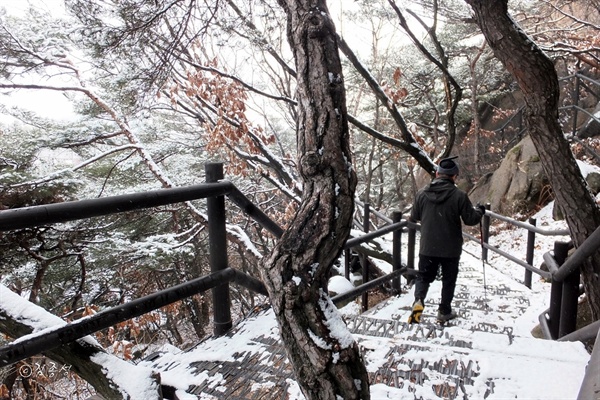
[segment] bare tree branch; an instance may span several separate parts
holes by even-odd
[[[399,19],[401,26],[407,33],[415,45],[427,59],[433,63],[442,72],[446,101],[446,121],[447,141],[439,158],[443,158],[448,156],[452,150],[456,139],[456,127],[455,116],[457,108],[462,97],[462,89],[448,70],[448,57],[438,38],[435,30],[437,18],[437,0],[434,1],[434,23],[433,27],[428,27],[417,15],[410,11],[408,11],[427,31],[438,53],[440,60],[436,59],[416,37],[409,26],[401,11],[394,0],[387,1],[391,5]],[[454,90],[454,96],[452,93],[451,85]]]
[[[435,174],[435,165],[428,155],[423,151],[410,132],[404,119],[392,99],[389,98],[383,89],[367,69],[358,59],[358,58],[343,39],[338,36],[339,48],[352,64],[371,88],[374,93],[391,115],[399,129],[403,140],[402,144],[389,140],[385,142],[391,145],[398,146],[414,157],[421,167],[431,175]],[[353,117],[352,122],[371,134],[375,133],[374,129],[369,128],[365,125],[360,123]]]

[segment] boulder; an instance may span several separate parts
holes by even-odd
[[[481,178],[469,193],[471,200],[483,204],[490,203],[491,210],[506,215],[514,215],[520,213],[526,213],[541,204],[551,200],[548,180],[545,175],[537,152],[529,136],[527,136],[507,153],[500,166],[496,171]]]
[[[553,198],[552,191],[536,150],[530,138],[527,136],[507,153],[500,166],[495,172],[487,174],[479,180],[468,194],[473,203],[490,204],[492,211],[505,215],[527,214],[532,211],[549,203]],[[592,193],[597,196],[600,191],[600,173],[594,171],[586,173],[585,178]],[[555,207],[553,211],[554,218],[558,220],[563,218],[559,209]]]
[[[585,178],[593,194],[596,195],[600,192],[600,173],[596,172],[589,172]]]

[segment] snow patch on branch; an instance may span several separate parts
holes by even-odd
[[[157,382],[152,377],[152,369],[146,367],[135,365],[106,353],[98,353],[89,358],[90,360],[102,366],[104,373],[108,379],[117,384],[119,392],[123,394],[123,398],[128,399],[159,399],[158,395],[159,391]]]
[[[348,177],[351,177],[352,175],[353,170],[353,166],[351,162],[348,159],[345,154],[343,156],[345,164],[347,169],[348,175]]]
[[[259,260],[263,258],[262,254],[256,247],[247,234],[247,233],[242,230],[239,226],[235,225],[227,224],[227,231],[233,236],[237,237],[239,242],[243,243],[248,251],[255,256]]]
[[[159,392],[156,381],[152,377],[153,369],[135,365],[105,352],[96,340],[89,335],[77,340],[89,344],[99,350],[89,359],[100,366],[108,379],[117,385],[119,392],[123,393],[123,398],[158,399]],[[41,307],[28,301],[24,298],[13,292],[4,285],[0,285],[0,301],[2,313],[8,317],[31,328],[33,333],[17,338],[11,343],[18,343],[57,329],[68,324],[59,317],[50,313]]]
[[[342,318],[337,308],[331,300],[330,296],[321,289],[320,292],[320,299],[318,303],[326,319],[323,321],[330,331],[330,336],[338,342],[342,349],[351,347],[355,342],[353,337]]]
[[[316,334],[310,329],[306,329],[309,336],[312,340],[319,348],[327,350],[331,350],[332,346],[326,342],[327,341],[320,337]]]
[[[26,300],[3,285],[0,285],[0,300],[2,313],[14,320],[32,328],[32,333],[17,339],[12,343],[17,343],[24,340],[41,335],[46,331],[55,329],[66,324],[61,318],[48,312],[42,308]],[[100,346],[95,340],[89,340],[94,346]]]
[[[361,391],[362,385],[362,381],[358,379],[355,379],[354,382],[356,387],[359,392]]]
[[[313,263],[310,267],[309,274],[312,276],[310,277],[314,277],[315,274],[319,267],[319,263]]]

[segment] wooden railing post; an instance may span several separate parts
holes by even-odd
[[[402,230],[398,229],[393,232],[393,245],[392,249],[393,255],[393,271],[396,271],[402,268],[401,257],[401,246]],[[392,288],[396,293],[400,293],[401,289],[401,278],[402,277],[398,276],[392,279]],[[402,217],[402,213],[399,211],[394,211],[392,217],[392,222],[395,223],[401,222]]]
[[[368,257],[365,255],[361,255],[362,266],[363,284],[367,283],[369,280],[369,264]],[[369,203],[365,203],[364,206],[363,229],[365,233],[369,233],[370,223],[370,207]],[[362,308],[363,312],[368,310],[368,292],[365,291],[362,295]]]
[[[533,266],[534,251],[535,241],[535,231],[528,231],[527,247],[526,260],[527,264]],[[532,285],[532,271],[526,269],[525,272],[524,282],[525,286],[531,289]],[[536,225],[536,218],[530,218],[529,221],[530,224],[535,227]]]
[[[483,243],[488,244],[489,240],[490,225],[490,221],[491,219],[489,215],[485,214],[482,219],[482,232],[479,233],[484,237],[482,239]],[[488,253],[488,249],[484,246],[482,246],[482,260],[487,263]],[[489,211],[491,206],[488,202],[486,205],[485,203],[485,208]]]
[[[350,249],[345,249],[344,252],[344,275],[347,280],[350,280],[350,271],[351,257],[351,253]]]
[[[580,80],[578,75],[579,71],[577,71],[575,75],[575,82],[574,89],[572,95],[573,106],[572,108],[573,112],[572,121],[572,135],[576,136],[575,135],[577,131],[578,119],[578,110],[579,98],[580,84]]]
[[[557,281],[553,278],[551,286],[551,290],[549,314],[549,329],[553,339],[557,339],[559,336],[559,331],[561,315],[561,308],[563,293],[563,282]],[[554,247],[554,256],[555,260],[559,266],[565,262],[568,252],[568,244],[561,242],[555,242]]]
[[[209,237],[209,260],[212,273],[226,269],[228,266],[227,251],[225,200],[223,196],[207,198],[208,227]],[[226,333],[232,326],[230,307],[229,283],[218,286],[212,289],[213,297],[213,305],[214,335],[220,336]],[[214,183],[224,179],[223,167],[223,163],[208,163],[205,165],[206,183]]]
[[[407,269],[415,269],[415,257],[416,235],[416,229],[410,225],[408,227],[408,232],[407,255]]]
[[[580,275],[580,269],[577,269],[565,278],[562,284],[561,309],[560,314],[560,320],[558,334],[558,338],[559,338],[576,330],[579,293]],[[565,257],[566,260],[568,253],[569,245],[566,243],[561,243],[564,247]]]

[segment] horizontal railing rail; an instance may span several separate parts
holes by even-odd
[[[560,282],[564,281],[567,277],[580,268],[581,265],[593,254],[598,251],[600,244],[600,227],[598,227],[568,258],[553,275],[553,279]]]
[[[579,79],[587,81],[596,85],[600,87],[600,81],[598,81],[592,78],[582,74],[579,72],[578,72],[574,74],[566,77],[561,78],[560,80],[563,80],[575,78],[579,78]],[[596,97],[598,97],[600,98],[597,94]]]
[[[525,269],[531,272],[535,273],[539,275],[545,279],[550,279],[551,275],[549,272],[541,270],[514,256],[513,255],[487,243],[483,243],[484,248],[493,252],[521,266]],[[463,232],[463,236],[471,240],[476,242],[480,242],[480,238],[478,238],[470,234]]]
[[[266,215],[230,182],[223,179],[216,181],[180,188],[167,188],[146,192],[28,207],[16,209],[0,211],[0,231],[8,231],[109,215],[182,202],[227,196],[230,201],[276,237],[281,237],[283,229]],[[45,331],[42,335],[32,334],[20,338],[0,348],[0,367],[11,364],[40,353],[79,339],[111,326],[142,315],[172,303],[208,290],[213,290],[231,282],[238,284],[256,293],[268,296],[268,292],[263,282],[240,271],[228,267],[212,273],[100,312],[94,315]],[[401,229],[406,226],[406,222],[399,222],[350,240],[345,245],[345,249],[354,248],[373,239]],[[344,298],[355,297],[396,278],[408,270],[396,268],[394,272],[358,286],[350,293],[344,294]],[[221,174],[222,165],[218,164],[207,165],[207,181],[209,174],[213,179]],[[225,313],[223,325],[227,326],[228,312]],[[215,334],[223,334],[219,329],[215,329]],[[209,237],[213,234],[209,225]],[[209,220],[211,206],[209,201]]]
[[[550,230],[542,229],[531,224],[498,214],[488,209],[486,212],[486,216],[492,217],[499,220],[506,222],[514,226],[522,228],[532,232],[546,236],[554,236],[569,235],[569,230]]]
[[[557,339],[557,341],[579,341],[584,342],[596,338],[596,337],[600,330],[600,320],[599,320],[585,326],[575,331],[565,335]]]
[[[577,105],[569,105],[565,106],[559,107],[559,111],[570,110],[574,110],[577,112],[581,112],[586,115],[591,119],[595,120],[596,122],[600,123],[600,119],[594,114],[581,107]]]
[[[231,268],[227,268],[183,283],[99,312],[89,317],[85,317],[53,329],[46,330],[41,334],[33,333],[20,338],[7,345],[0,347],[0,368],[74,341],[117,324],[150,312],[183,299],[206,291],[227,282],[234,282],[258,293],[264,295],[268,295],[266,288],[262,282],[240,271]]]
[[[176,203],[223,195],[229,193],[234,186],[231,182],[224,181],[216,183],[205,183],[186,187],[161,189],[140,193],[129,194],[51,204],[4,210],[0,212],[0,231],[5,231],[29,228],[49,224],[59,223],[102,216],[160,206]]]
[[[275,222],[271,219],[261,210],[256,206],[236,187],[232,185],[231,190],[226,194],[229,200],[236,204],[240,209],[274,235],[275,237],[280,238],[283,234],[284,230]]]
[[[332,297],[332,301],[337,305],[345,301],[352,300],[360,296],[367,291],[373,289],[382,285],[389,281],[402,275],[407,275],[416,276],[417,271],[404,267],[400,269],[393,271],[386,275],[372,280],[358,286],[353,289],[348,291],[344,293],[339,294]]]
[[[366,233],[358,237],[352,238],[348,240],[344,246],[344,249],[348,249],[352,248],[376,238],[403,228],[403,227],[407,226],[407,220],[387,225],[377,230]]]
[[[63,325],[51,330],[46,330],[41,334],[34,333],[17,339],[11,343],[0,348],[0,368],[24,359],[71,342],[122,322],[142,315],[162,307],[217,286],[234,278],[235,272],[231,269],[227,269],[183,283],[178,285],[126,303],[97,313],[91,316],[82,318],[73,322]]]

